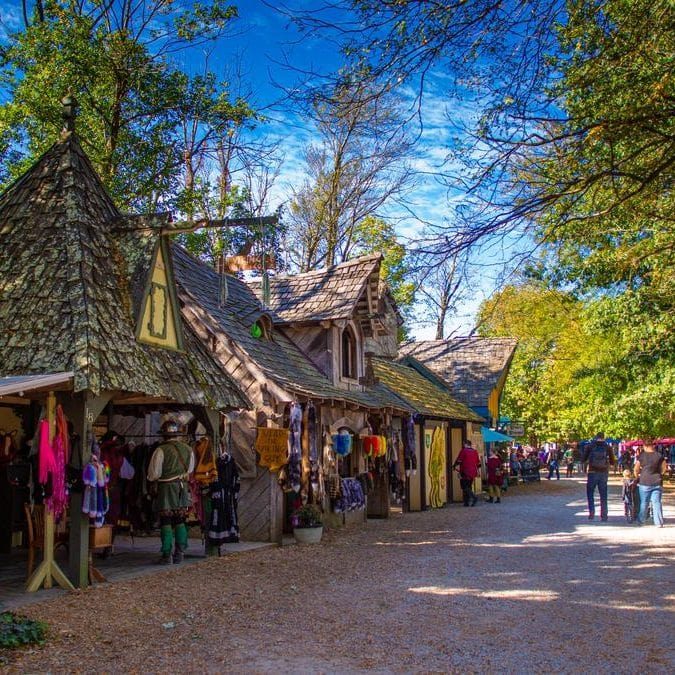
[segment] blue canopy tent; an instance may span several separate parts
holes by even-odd
[[[509,442],[513,440],[513,438],[509,436],[488,428],[489,427],[482,427],[481,432],[484,442],[488,443],[497,442]]]

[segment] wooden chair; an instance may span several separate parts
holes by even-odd
[[[35,551],[38,549],[42,551],[44,547],[45,521],[45,513],[43,505],[32,505],[25,503],[24,510],[26,515],[28,535],[28,572],[27,577],[29,580],[35,568]],[[55,532],[54,549],[60,546],[68,547],[68,531]]]

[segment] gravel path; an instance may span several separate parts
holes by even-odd
[[[51,623],[51,639],[45,648],[0,654],[6,669],[16,672],[69,671],[176,671],[409,672],[533,672],[674,672],[675,664],[673,634],[675,603],[675,507],[672,491],[667,495],[666,528],[625,525],[616,485],[608,524],[586,521],[583,481],[571,479],[512,488],[500,506],[482,503],[475,508],[454,507],[371,522],[363,529],[328,533],[321,546],[293,546],[236,554],[183,568],[172,568],[136,580],[107,584],[25,608],[25,614]]]

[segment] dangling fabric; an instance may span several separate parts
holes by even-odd
[[[416,461],[415,444],[414,419],[412,414],[404,421],[405,427],[403,439],[404,439],[404,463],[407,476],[412,472],[416,471],[417,465]]]
[[[350,434],[340,434],[332,434],[333,448],[335,453],[340,456],[346,456],[350,454],[352,450],[352,438]]]
[[[208,437],[204,437],[197,442],[193,448],[196,460],[195,464],[194,477],[195,482],[201,485],[208,485],[217,480],[218,477],[216,463],[210,439]]]
[[[54,464],[52,476],[52,494],[45,501],[46,506],[54,515],[56,521],[59,521],[66,509],[67,503],[67,494],[65,469],[69,456],[69,442],[67,424],[61,405],[58,405],[56,409],[56,433],[52,447]]]
[[[210,485],[211,497],[211,510],[207,535],[208,543],[212,546],[219,546],[224,543],[234,543],[239,541],[238,506],[238,501],[240,486],[239,474],[233,457],[228,453],[218,458],[217,462],[218,480]]]
[[[96,455],[93,455],[90,462],[87,463],[83,469],[83,481],[85,488],[83,499],[82,512],[88,515],[94,522],[95,527],[101,527],[103,524],[110,505],[107,485],[110,479],[110,469],[107,463],[100,461]]]
[[[320,487],[320,480],[319,459],[317,439],[316,411],[313,403],[310,401],[307,408],[307,428],[309,444],[310,481],[312,497],[315,502],[320,502],[323,498]]]
[[[54,448],[50,440],[49,425],[48,420],[44,419],[39,422],[38,439],[39,439],[38,454],[38,480],[40,484],[46,485],[56,469],[56,461],[54,452]]]
[[[292,489],[297,492],[300,492],[301,486],[302,469],[301,464],[301,439],[302,417],[302,409],[300,405],[295,402],[291,404],[290,417],[290,450],[288,472],[288,478]]]

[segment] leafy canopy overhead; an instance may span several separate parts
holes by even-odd
[[[69,91],[77,98],[81,111],[76,128],[82,143],[113,197],[123,206],[150,209],[169,204],[182,187],[181,173],[186,154],[197,150],[187,145],[180,126],[190,119],[212,132],[230,120],[236,124],[253,113],[242,100],[229,101],[226,85],[208,75],[191,78],[175,66],[172,57],[185,49],[205,44],[222,35],[238,14],[235,7],[216,0],[204,4],[175,0],[114,0],[104,3],[89,1],[74,3],[63,0],[37,0],[32,11],[25,14],[25,27],[7,38],[1,48],[0,81],[6,103],[0,106],[0,147],[3,151],[2,176],[7,179],[21,172],[54,141],[61,127],[60,99]]]

